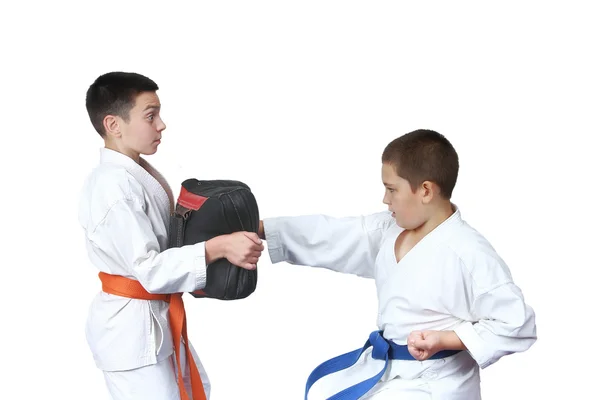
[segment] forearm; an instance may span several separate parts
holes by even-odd
[[[140,251],[132,263],[131,273],[149,293],[175,293],[192,291],[205,286],[206,276],[205,246],[201,243],[169,249],[159,253],[157,248],[146,252]]]
[[[99,223],[89,230],[88,237],[99,259],[103,261],[112,274],[134,277],[150,293],[175,293],[191,291],[204,286],[206,276],[205,247],[203,243],[167,249],[162,251],[149,219],[139,201],[127,199],[122,199],[114,204]]]
[[[535,315],[531,307],[525,304],[519,289],[514,284],[510,283],[497,288],[481,296],[475,305],[476,322],[465,321],[453,329],[463,342],[473,357],[481,367],[485,368],[499,360],[503,356],[527,350],[537,339],[535,320]]]
[[[259,227],[259,233],[264,235],[268,244],[269,255],[273,263],[284,261],[289,263],[330,269],[335,271],[367,277],[373,277],[372,270],[386,224],[385,216],[354,217],[338,218],[322,215],[310,215],[306,216],[273,218],[266,219],[261,233]]]

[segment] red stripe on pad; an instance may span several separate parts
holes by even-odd
[[[204,203],[208,198],[187,191],[182,185],[178,201],[178,203],[187,208],[192,209],[197,211]]]

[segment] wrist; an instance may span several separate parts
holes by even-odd
[[[454,331],[441,331],[442,336],[441,337],[442,350],[467,350],[464,344],[458,336]]]
[[[226,244],[225,235],[220,235],[222,236],[217,236],[210,239],[205,243],[205,249],[206,263],[207,265],[216,260],[225,257],[226,251]]]

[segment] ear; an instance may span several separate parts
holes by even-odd
[[[428,204],[433,200],[435,188],[435,184],[433,182],[429,181],[424,181],[421,185],[420,189],[422,202],[424,204]]]
[[[121,125],[122,121],[119,117],[112,115],[107,115],[103,121],[103,125],[107,136],[111,138],[117,138],[121,137],[122,132],[121,131]]]

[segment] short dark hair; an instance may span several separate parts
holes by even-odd
[[[419,129],[403,135],[389,143],[384,150],[382,156],[382,162],[389,164],[393,167],[397,175],[407,180],[410,184],[413,192],[425,181],[430,181],[439,186],[441,194],[445,199],[450,199],[458,177],[459,163],[458,156],[452,144],[441,134],[433,130]]]
[[[130,110],[134,107],[136,96],[143,92],[154,92],[159,89],[157,84],[147,77],[137,73],[123,72],[110,72],[103,75],[99,76],[89,88],[86,95],[86,108],[91,122],[96,131],[103,137],[106,135],[103,124],[104,118],[108,115],[116,115],[128,122]]]

